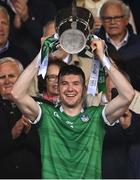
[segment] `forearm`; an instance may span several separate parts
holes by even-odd
[[[38,58],[38,54],[33,61],[31,63],[22,73],[15,84],[12,91],[12,95],[14,99],[17,98],[22,98],[26,95],[28,90],[35,75],[37,74],[39,66]]]
[[[126,101],[130,101],[131,103],[133,96],[134,98],[134,90],[127,78],[126,78],[124,74],[122,74],[116,66],[111,59],[112,58],[107,57],[104,55],[103,54],[100,60],[103,65],[106,69],[107,72],[116,88],[118,92],[119,96],[123,97],[122,98],[126,99]]]
[[[133,88],[126,78],[119,72],[117,68],[112,65],[111,66],[109,70],[107,70],[109,75],[113,82],[118,92],[118,96],[117,96],[108,103],[106,109],[105,113],[108,120],[112,123],[122,116],[128,108],[130,104],[133,99],[135,93],[134,92]]]
[[[131,102],[134,96],[134,91],[132,86],[131,85],[121,72],[115,67],[111,61],[113,61],[110,58],[105,56],[105,44],[103,40],[99,39],[95,39],[91,44],[94,49],[95,54],[98,58],[104,67],[106,68],[107,72],[111,78],[118,91],[120,99],[121,97],[123,101],[122,105],[125,102],[129,103],[130,102]]]
[[[96,48],[94,51],[96,55],[106,70],[108,74],[112,80],[118,92],[118,96],[116,97],[108,103],[105,109],[105,114],[108,120],[112,123],[117,119],[124,114],[130,104],[133,99],[135,93],[133,88],[126,78],[124,76],[115,66],[111,61],[110,58],[106,57],[104,53],[105,51],[105,45],[103,40],[97,39],[99,40],[96,40],[92,41],[92,46]]]

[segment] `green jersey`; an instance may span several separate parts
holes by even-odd
[[[42,178],[53,179],[94,179],[101,178],[101,162],[102,148],[103,140],[105,132],[105,125],[102,116],[102,107],[90,107],[85,110],[79,114],[73,117],[68,115],[56,108],[52,106],[45,103],[40,104],[42,110],[42,114],[41,119],[38,125],[39,127],[39,131],[41,147],[42,172]]]

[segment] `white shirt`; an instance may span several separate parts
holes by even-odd
[[[123,41],[121,41],[117,43],[112,40],[106,32],[106,37],[107,41],[111,43],[113,45],[114,45],[117,50],[121,48],[122,46],[126,45],[128,41],[128,37],[129,35],[128,30],[125,36],[122,40]]]

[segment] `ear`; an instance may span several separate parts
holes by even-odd
[[[58,81],[58,88],[57,86],[58,92],[60,95],[60,85]]]
[[[85,85],[83,85],[83,95],[84,97],[87,91],[87,86]]]
[[[125,18],[124,22],[125,20],[125,22],[126,27],[129,23],[129,18]]]

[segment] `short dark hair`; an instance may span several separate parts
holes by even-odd
[[[75,75],[79,75],[81,78],[83,82],[83,85],[85,85],[85,75],[82,69],[81,68],[74,65],[68,65],[66,66],[61,68],[61,69],[58,76],[58,80],[59,82],[60,78],[66,75],[72,75],[70,74]]]

